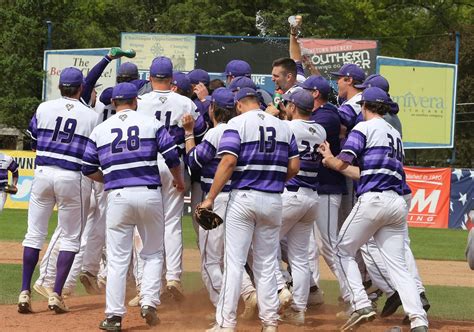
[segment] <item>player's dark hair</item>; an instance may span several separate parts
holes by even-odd
[[[138,79],[138,75],[137,77],[131,76],[117,76],[116,78],[117,84],[119,83],[128,82]]]
[[[132,105],[134,100],[134,98],[130,98],[132,99],[115,99],[113,100],[116,107],[118,106],[127,105]]]
[[[218,79],[214,79],[210,81],[209,85],[209,89],[213,91],[221,87],[225,87],[225,83],[222,80]]]
[[[66,97],[74,97],[79,92],[80,86],[67,86],[59,85],[61,96]]]
[[[214,102],[214,108],[213,112],[215,120],[219,123],[226,123],[230,120],[237,115],[236,112],[235,107],[231,108],[223,108],[218,106]]]
[[[302,116],[310,116],[312,112],[312,110],[308,110],[310,111],[297,107],[299,106],[295,105],[297,110],[298,114]]]
[[[364,108],[365,106],[365,109],[373,113],[375,113],[383,116],[383,115],[387,114],[390,110],[390,106],[389,105],[378,102],[373,102],[365,101],[363,105]]]
[[[293,59],[289,58],[281,58],[274,60],[272,64],[272,67],[276,67],[281,66],[283,69],[285,73],[290,73],[294,75],[296,78],[297,72],[297,68],[296,63]]]

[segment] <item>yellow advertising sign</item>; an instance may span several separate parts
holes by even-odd
[[[453,146],[457,72],[457,65],[440,63],[381,57],[377,58],[378,72],[390,82],[390,95],[393,100],[398,103],[400,110],[398,114],[403,126],[403,139],[405,148],[449,148]]]
[[[132,60],[137,66],[139,70],[148,71],[153,59],[158,56],[168,56],[172,61],[174,70],[179,71],[190,71],[194,69],[195,55],[195,36],[191,35],[174,35],[147,33],[121,33],[121,49],[134,49],[136,52],[136,57]]]
[[[31,187],[33,181],[35,165],[35,161],[36,153],[28,151],[2,150],[1,152],[6,154],[10,156],[18,163],[19,167],[19,172],[18,191],[16,195],[7,195],[7,199],[6,201],[5,208],[22,209],[28,209],[28,205],[30,197]],[[11,174],[9,171],[9,183],[11,183]]]

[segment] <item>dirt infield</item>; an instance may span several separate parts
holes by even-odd
[[[473,287],[472,272],[469,268],[466,262],[450,261],[416,260],[424,284],[429,285],[458,286]],[[0,242],[0,264],[22,264],[22,254],[23,250],[21,243],[13,242]],[[200,272],[200,258],[198,249],[184,249],[184,271],[189,272]],[[321,279],[326,280],[335,280],[334,276],[330,271],[321,257],[320,262],[320,267]],[[41,256],[45,251],[47,246],[46,244],[41,252]]]
[[[104,296],[83,296],[69,299],[66,301],[72,311],[62,315],[57,315],[47,309],[47,303],[43,301],[33,303],[34,314],[28,315],[17,314],[15,305],[0,306],[0,331],[85,331],[98,330],[98,325],[104,316]],[[204,291],[188,294],[183,304],[178,305],[174,303],[164,303],[157,309],[161,321],[160,325],[150,329],[140,317],[138,308],[130,308],[123,322],[124,331],[154,330],[159,331],[203,331],[211,325],[214,310],[207,299],[207,295]],[[337,310],[336,306],[325,305],[308,309],[306,317],[306,326],[297,328],[283,323],[279,327],[279,331],[336,331],[341,322],[336,321],[334,317]],[[358,332],[380,332],[385,331],[394,326],[401,326],[403,332],[410,331],[409,327],[401,325],[402,316],[395,316],[385,320],[377,319],[373,322],[359,328]],[[441,321],[430,320],[431,327],[430,331],[450,331],[461,332],[474,331],[474,322]],[[251,322],[238,322],[238,331],[260,331],[260,322],[256,320]]]

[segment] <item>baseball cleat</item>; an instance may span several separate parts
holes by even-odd
[[[255,291],[254,291],[248,295],[244,301],[245,306],[244,311],[240,316],[239,318],[243,319],[244,320],[252,320],[256,318],[258,312],[257,301],[257,296]]]
[[[53,289],[49,287],[45,287],[45,286],[34,283],[33,288],[37,293],[41,295],[47,299],[49,299],[50,294],[53,292]]]
[[[122,317],[118,316],[112,316],[112,317],[104,319],[99,325],[99,329],[103,330],[112,331],[121,331],[121,325]]]
[[[264,332],[274,332],[278,331],[278,327],[277,326],[269,325],[263,325],[261,331]]]
[[[138,291],[137,295],[128,302],[128,306],[132,307],[136,307],[140,305],[140,294]]]
[[[380,316],[383,317],[387,317],[393,315],[402,304],[400,297],[398,292],[396,292],[388,298],[387,299],[383,308]]]
[[[298,326],[304,325],[305,319],[305,313],[302,309],[302,311],[296,311],[291,308],[289,308],[280,316],[279,320],[282,322]]]
[[[392,327],[385,331],[386,332],[403,332],[402,328],[398,326],[393,326],[395,327]]]
[[[172,294],[173,298],[177,301],[180,302],[184,300],[184,290],[180,281],[175,280],[171,280],[167,282],[167,287],[168,291]]]
[[[25,290],[20,293],[18,301],[18,312],[22,314],[26,314],[33,313],[31,305],[30,292],[31,291]]]
[[[279,291],[278,296],[280,304],[278,312],[281,313],[288,308],[291,304],[293,300],[293,298],[291,292],[285,287]]]
[[[210,329],[206,329],[206,332],[234,332],[235,330],[235,328],[227,327],[220,327],[216,322]]]
[[[369,322],[375,319],[376,315],[371,306],[364,308],[354,311],[351,315],[347,322],[342,326],[341,325],[340,331],[348,331],[352,330],[356,327],[367,322]]]
[[[145,306],[141,307],[141,312],[140,312],[142,319],[143,317],[146,321],[147,325],[151,326],[155,326],[159,324],[160,322],[156,312],[156,308],[155,308],[151,306]]]
[[[100,294],[100,291],[97,280],[97,277],[93,275],[87,271],[83,271],[79,276],[79,280],[83,285],[87,293],[91,295],[95,295]]]
[[[350,318],[351,314],[353,311],[351,304],[348,302],[342,302],[342,304],[343,310],[340,311],[336,313],[336,319],[339,320],[347,320]]]
[[[68,308],[65,304],[62,297],[60,296],[55,292],[52,292],[48,300],[48,306],[49,310],[54,310],[56,314],[60,314],[64,313],[69,312]]]
[[[315,289],[317,290],[311,291],[310,292],[308,298],[307,305],[310,306],[320,305],[324,304],[324,292],[319,288]]]
[[[420,326],[413,328],[409,331],[414,332],[426,332],[428,331],[428,327],[426,326]]]

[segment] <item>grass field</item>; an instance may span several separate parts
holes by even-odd
[[[466,257],[464,253],[468,234],[465,230],[439,229],[410,228],[411,248],[416,258],[421,259],[444,260],[453,260],[464,261]],[[27,210],[21,210],[5,209],[0,215],[0,241],[22,241],[26,232],[27,226]],[[183,217],[183,238],[185,248],[196,248],[196,239],[190,216]],[[49,228],[49,233],[48,240],[54,231],[57,221],[57,214],[55,211],[50,219]]]
[[[411,244],[415,257],[419,259],[448,260],[465,260],[464,253],[467,237],[467,232],[462,230],[447,230],[412,228],[410,230]],[[444,319],[465,320],[474,320],[474,287],[426,286],[427,294],[432,305],[430,316]],[[0,215],[0,241],[11,241],[18,242],[22,241],[27,227],[27,212],[22,210],[7,210]],[[21,279],[21,265],[13,264],[0,264],[0,304],[11,304],[16,303]],[[186,216],[183,221],[183,236],[185,248],[197,248],[194,231],[190,217]],[[338,293],[338,284],[334,281],[322,280],[321,286],[325,293],[326,302],[330,304],[336,304]],[[195,272],[185,272],[183,281],[186,291],[192,291],[202,287],[200,274]],[[54,213],[50,221],[49,232],[49,238],[56,227],[57,214]],[[86,293],[79,282],[76,294],[81,295]],[[380,300],[378,305],[383,306],[384,300]],[[33,279],[37,278],[37,270]],[[36,293],[34,298],[40,298]]]

